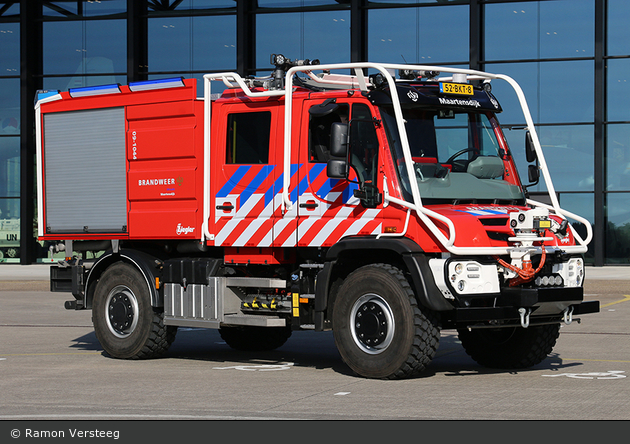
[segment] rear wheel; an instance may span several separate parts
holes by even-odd
[[[552,350],[559,336],[560,324],[551,324],[549,325],[531,326],[527,328],[518,327],[494,329],[475,329],[471,330],[463,329],[458,330],[459,338],[468,355],[478,363],[483,366],[491,368],[510,369],[527,368],[538,364],[544,360]]]
[[[114,358],[139,359],[157,357],[166,351],[175,338],[177,328],[163,325],[163,313],[155,312],[152,306],[149,289],[146,281],[136,268],[126,263],[120,262],[112,265],[106,269],[96,286],[93,307],[93,322],[97,338],[106,352]]]
[[[336,345],[345,363],[358,375],[369,378],[398,379],[414,376],[423,371],[433,358],[438,347],[440,333],[438,323],[434,313],[419,307],[409,284],[400,270],[388,264],[375,264],[359,268],[348,276],[338,290],[333,312],[333,332]]]

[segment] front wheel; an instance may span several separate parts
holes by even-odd
[[[538,364],[544,360],[552,350],[559,336],[560,324],[548,324],[550,325],[531,326],[527,328],[517,327],[490,329],[458,329],[459,338],[467,354],[480,365],[491,368],[506,369],[519,369],[531,367]]]
[[[130,264],[120,262],[112,265],[106,269],[98,282],[95,290],[93,308],[93,322],[97,338],[105,351],[112,357],[127,359],[140,359],[156,357],[165,352],[174,340],[177,328],[163,325],[163,313],[155,312],[152,306],[149,289],[146,281],[139,271]]]
[[[409,284],[400,270],[387,264],[375,264],[362,267],[350,274],[339,288],[333,311],[333,332],[336,345],[345,363],[358,375],[369,378],[392,379],[400,379],[414,376],[423,371],[433,358],[438,347],[440,333],[438,323],[434,314],[428,310],[419,307]]]

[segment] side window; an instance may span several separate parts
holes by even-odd
[[[253,112],[251,113],[237,113],[228,115],[228,122],[226,148],[226,164],[267,164],[269,159],[269,147],[271,123],[271,112]]]
[[[348,119],[349,109],[348,105],[343,104],[339,104],[334,111],[332,111],[325,115],[311,114],[309,124],[309,162],[316,163],[327,162],[330,157],[329,147],[330,143],[330,133],[332,124],[338,122],[347,123]]]
[[[368,106],[364,104],[353,104],[352,111],[350,129],[351,153],[351,166],[354,167],[361,182],[366,182],[376,183],[378,167],[378,158],[379,144],[373,117]]]

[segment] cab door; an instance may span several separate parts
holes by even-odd
[[[300,161],[298,195],[298,246],[307,247],[325,247],[333,245],[345,236],[381,234],[380,214],[381,208],[365,208],[354,194],[366,181],[377,183],[379,175],[379,155],[380,145],[375,129],[371,110],[367,103],[352,103],[339,100],[325,102],[321,99],[304,102],[309,118],[303,120],[303,132],[309,134],[308,142],[300,150]],[[335,122],[350,124],[354,131],[354,151],[351,155],[351,162],[349,180],[331,179],[326,175],[326,163],[329,159],[330,129]]]
[[[213,190],[211,201],[215,224],[215,246],[250,247],[269,246],[272,242],[272,235],[274,208],[274,180],[278,167],[275,153],[276,129],[278,125],[278,107],[236,104],[220,106],[217,118],[219,135],[212,149],[211,157]]]

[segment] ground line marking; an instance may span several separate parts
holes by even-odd
[[[600,306],[600,308],[604,308],[613,305],[623,302],[630,301],[630,295],[624,295],[624,299],[619,300],[614,302],[608,303]]]

